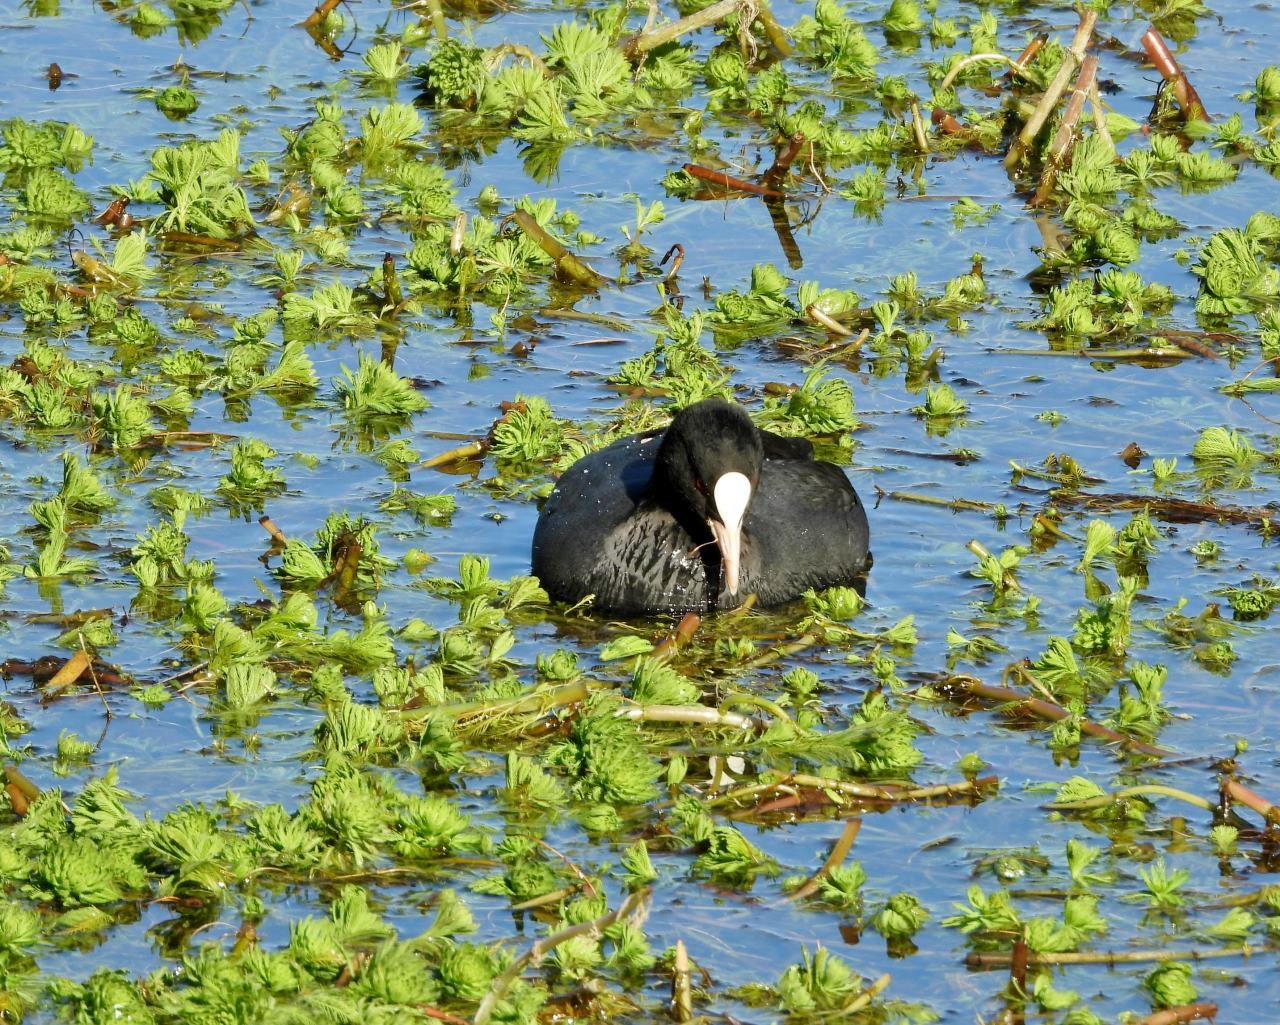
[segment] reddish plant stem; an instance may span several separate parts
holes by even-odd
[[[681,243],[674,243],[666,252],[658,264],[663,267],[671,260],[671,266],[664,277],[665,281],[670,282],[677,277],[680,268],[685,258],[685,249]]]
[[[1224,803],[1234,802],[1242,804],[1261,815],[1269,824],[1280,825],[1280,808],[1230,777],[1224,777],[1221,788]]]
[[[1206,1018],[1215,1018],[1218,1013],[1218,1005],[1211,1003],[1195,1003],[1166,1008],[1156,1012],[1132,1023],[1132,1025],[1180,1025],[1184,1023]]]
[[[967,132],[967,127],[963,123],[940,107],[934,107],[931,113],[931,121],[942,133],[950,135],[958,135]]]
[[[1068,718],[1070,714],[1066,709],[1045,699],[1033,698],[1010,688],[985,684],[972,678],[954,677],[944,681],[941,688],[944,692],[950,689],[956,689],[976,697],[1008,704],[1014,708],[1051,721],[1058,721]],[[1122,744],[1135,751],[1156,757],[1168,757],[1171,752],[1109,729],[1087,720],[1082,720],[1080,724],[1081,732],[1111,742]]]
[[[1079,25],[1068,51],[1069,59],[1065,59],[1030,117],[1011,146],[1003,162],[1006,170],[1011,171],[1018,165],[1049,117],[1067,86],[1075,67],[1082,61],[1098,17],[1098,11],[1090,9],[1081,11]]]
[[[773,164],[762,176],[762,181],[765,186],[772,187],[779,185],[788,172],[792,164],[798,155],[806,140],[804,133],[796,132],[788,140],[784,148],[780,150]]]
[[[1048,40],[1048,33],[1040,33],[1031,40],[1013,63],[1018,69],[1025,69],[1035,58]],[[1016,73],[1011,69],[1005,73],[1005,78],[1010,78]]]
[[[78,651],[72,655],[46,684],[46,691],[55,692],[63,690],[75,683],[90,670],[91,661],[88,655],[83,651]]]
[[[1094,55],[1088,55],[1083,62],[1058,128],[1051,144],[1037,190],[1031,202],[1032,207],[1043,206],[1052,192],[1058,173],[1068,158],[1074,143],[1076,126],[1082,113],[1097,72],[1098,62]]]
[[[471,1025],[469,1020],[426,1004],[419,1004],[416,1009],[429,1018],[448,1023],[448,1025]]]
[[[1150,27],[1142,38],[1142,44],[1150,60],[1173,90],[1179,106],[1187,118],[1207,121],[1211,120],[1199,96],[1158,31],[1154,27]]]
[[[699,628],[701,623],[701,618],[697,613],[689,612],[684,615],[673,632],[656,645],[650,656],[655,657],[660,657],[687,644],[692,638]]]
[[[833,846],[825,862],[801,887],[789,895],[789,899],[795,901],[803,899],[818,891],[822,880],[829,875],[832,869],[844,861],[853,845],[861,828],[862,822],[861,818],[854,818],[847,821],[841,835]]]
[[[1168,342],[1187,352],[1209,359],[1216,360],[1221,358],[1217,351],[1193,336],[1173,331],[1164,333],[1162,337]]]
[[[692,163],[685,163],[682,168],[686,173],[697,179],[726,188],[772,198],[782,198],[783,193],[775,189],[742,180],[721,172]]]
[[[1027,969],[1029,961],[1029,948],[1024,937],[1019,937],[1014,946],[1010,963],[1010,979],[1014,995],[1019,999],[1024,999],[1027,993],[1026,980]]]
[[[268,515],[264,515],[259,518],[259,523],[263,528],[272,538],[276,543],[282,546],[288,543],[288,538],[275,522]]]
[[[804,263],[802,254],[793,232],[785,204],[781,199],[766,197],[764,202],[780,245],[790,267],[796,270],[801,269]]]
[[[323,0],[308,16],[301,24],[304,28],[311,28],[318,25],[337,7],[341,0]]]

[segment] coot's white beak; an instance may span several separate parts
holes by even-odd
[[[723,475],[715,482],[712,492],[715,510],[719,518],[711,518],[707,521],[722,557],[725,587],[731,595],[738,591],[741,548],[741,532],[746,510],[751,497],[752,487],[750,480],[740,472],[730,472]]]

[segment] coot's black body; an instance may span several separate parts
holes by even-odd
[[[621,615],[731,608],[752,592],[763,607],[794,599],[807,589],[856,583],[869,569],[869,532],[865,511],[850,482],[838,467],[814,459],[810,443],[758,430],[740,406],[714,398],[685,408],[666,430],[628,437],[578,461],[561,477],[541,513],[533,538],[532,569],[552,598],[572,602],[594,594],[596,609]]]

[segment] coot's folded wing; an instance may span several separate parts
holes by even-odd
[[[807,439],[796,437],[783,436],[761,428],[760,433],[764,448],[764,455],[766,459],[812,460],[813,456],[813,446]]]

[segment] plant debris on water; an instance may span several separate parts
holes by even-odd
[[[1280,209],[1280,24],[1247,3],[1019,4],[789,2],[361,5],[200,2],[94,6],[27,0],[0,15],[7,95],[0,107],[0,730],[0,1020],[79,1023],[722,1021],[1272,1022],[1279,997],[1280,651],[1267,626],[1280,594],[1273,521],[1280,505]],[[786,608],[620,622],[551,603],[527,565],[537,506],[575,459],[717,394],[847,470],[870,508],[875,564],[866,587],[810,591]]]

